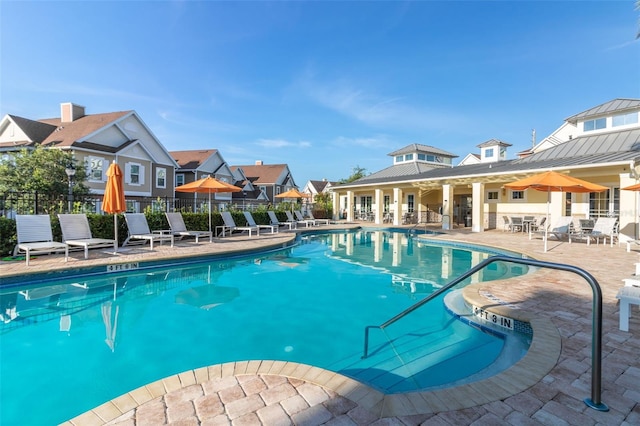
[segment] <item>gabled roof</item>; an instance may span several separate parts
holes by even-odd
[[[420,152],[438,155],[455,158],[459,156],[431,146],[419,144],[414,143],[406,146],[398,150],[392,152],[386,155],[393,156],[410,153]]]
[[[619,112],[630,111],[636,109],[640,109],[640,99],[618,98],[589,109],[568,118],[565,121],[575,124],[577,121],[599,116],[609,115],[615,112]]]
[[[31,142],[39,143],[45,140],[56,128],[55,126],[21,117],[8,114],[10,118],[27,136]]]
[[[289,167],[285,164],[272,164],[266,165],[243,165],[231,166],[231,170],[233,171],[237,168],[242,168],[246,177],[255,185],[266,184],[279,184],[278,180]]]
[[[219,151],[216,149],[209,149],[207,150],[196,150],[174,151],[170,151],[171,155],[178,164],[181,169],[190,169],[194,170],[201,166],[203,162],[210,158],[213,155]]]
[[[481,148],[493,146],[506,146],[504,147],[512,146],[512,144],[507,143],[503,141],[496,139],[491,139],[478,145],[476,146],[480,148]]]
[[[91,134],[111,124],[121,118],[135,112],[131,111],[123,111],[107,113],[85,115],[72,121],[63,123],[60,118],[54,118],[38,120],[39,122],[55,126],[55,130],[43,141],[43,145],[54,145],[60,147],[70,147],[75,145]]]
[[[315,189],[318,193],[320,193],[324,191],[324,189],[330,184],[335,186],[336,182],[331,182],[324,180],[310,180],[309,182]]]

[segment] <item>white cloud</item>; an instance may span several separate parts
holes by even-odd
[[[266,148],[272,149],[296,147],[301,148],[308,148],[312,146],[311,142],[305,141],[293,142],[282,139],[261,139],[256,142],[256,145]]]

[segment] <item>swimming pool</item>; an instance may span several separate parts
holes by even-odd
[[[343,373],[390,393],[441,386],[464,379],[490,366],[503,350],[503,341],[453,319],[438,299],[373,338],[370,357],[361,361],[364,326],[380,324],[490,255],[464,247],[428,244],[401,232],[361,231],[310,235],[294,248],[238,259],[189,262],[181,268],[141,268],[84,278],[65,278],[39,286],[3,288],[1,294],[5,322],[1,325],[0,394],[0,424],[43,424],[60,423],[126,392],[163,377],[207,365],[239,360],[268,359],[302,362]],[[503,264],[485,272],[484,280],[503,278],[515,272]]]

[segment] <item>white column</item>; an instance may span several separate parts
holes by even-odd
[[[485,205],[484,200],[484,183],[478,182],[474,182],[472,185],[472,232],[484,232],[484,209]]]
[[[443,214],[442,228],[445,230],[452,229],[453,211],[453,187],[447,183],[442,186],[443,195],[442,206],[442,216]]]
[[[337,220],[341,219],[340,215],[341,207],[339,202],[340,198],[340,194],[336,192],[332,192],[332,199],[333,211],[332,218],[333,220]]]
[[[639,196],[638,191],[634,191],[620,190],[620,198],[619,203],[620,207],[619,218],[619,240],[623,242],[630,239],[638,239],[638,223],[639,219],[638,200]],[[629,173],[622,173],[620,176],[620,188],[636,184],[637,180],[631,177]]]
[[[399,188],[393,188],[393,197],[394,201],[392,206],[390,206],[390,210],[394,213],[393,225],[397,226],[401,224],[402,218],[401,219],[402,211],[403,191]]]
[[[354,220],[354,216],[353,195],[353,191],[347,191],[347,221],[351,222],[352,221]]]
[[[374,223],[377,224],[382,224],[383,212],[383,191],[380,189],[376,189],[375,192],[375,199],[374,201],[375,205],[374,209],[375,209]]]

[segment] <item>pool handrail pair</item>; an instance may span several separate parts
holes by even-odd
[[[601,401],[602,356],[601,352],[602,344],[602,291],[596,279],[588,272],[575,266],[531,259],[519,258],[503,255],[496,255],[485,260],[416,303],[382,324],[377,326],[365,326],[364,349],[363,359],[368,357],[369,330],[373,328],[383,329],[399,320],[473,275],[491,264],[499,261],[571,272],[581,276],[588,282],[592,289],[593,295],[592,330],[592,363],[591,398],[587,398],[583,401],[587,406],[598,411],[609,411],[608,406]]]

